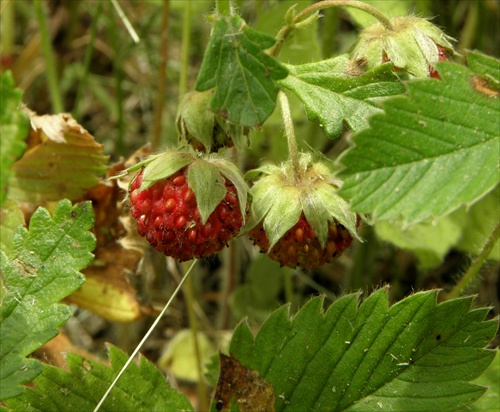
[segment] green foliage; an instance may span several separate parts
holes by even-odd
[[[73,354],[67,354],[67,361],[70,372],[51,366],[45,366],[42,374],[34,381],[36,388],[28,388],[23,396],[8,401],[7,405],[13,410],[42,411],[92,411],[96,406],[107,389],[127,360],[127,355],[115,347],[109,346],[110,367],[98,362]],[[163,375],[145,358],[141,357],[139,365],[131,363],[117,383],[111,394],[101,407],[100,411],[192,411],[193,409],[186,397],[176,392],[166,381]]]
[[[284,79],[279,82],[282,86],[292,91],[304,104],[310,121],[318,120],[328,136],[332,138],[337,137],[342,131],[344,122],[354,131],[359,131],[368,127],[368,119],[372,114],[382,113],[381,109],[375,105],[376,101],[388,96],[398,95],[404,92],[404,88],[393,71],[391,64],[383,65],[361,75],[354,75],[353,70],[363,70],[349,66],[353,64],[346,55],[314,63],[297,66],[287,66],[290,74]]]
[[[77,289],[84,281],[83,275],[78,272],[92,261],[93,256],[90,252],[95,246],[94,236],[87,231],[94,225],[91,202],[80,203],[73,206],[67,199],[57,203],[52,218],[46,209],[39,207],[30,220],[29,230],[20,226],[13,237],[11,255],[0,252],[1,262],[3,296],[0,308],[0,354],[0,387],[1,399],[6,399],[21,394],[24,390],[19,384],[29,382],[40,373],[42,368],[39,361],[24,358],[59,333],[58,329],[71,315],[70,307],[57,303]]]
[[[322,298],[313,298],[290,320],[286,307],[280,308],[271,315],[254,338],[247,324],[243,322],[235,329],[230,348],[231,354],[246,367],[257,370],[274,388],[276,396],[276,410],[326,410],[330,411],[405,410],[431,411],[440,410],[456,410],[478,398],[485,391],[482,387],[469,383],[484,371],[495,356],[495,352],[484,349],[497,330],[497,321],[483,321],[489,309],[471,309],[471,298],[456,299],[436,305],[436,293],[432,291],[416,293],[388,308],[387,291],[382,289],[368,297],[360,304],[357,295],[348,295],[338,299],[324,313]]]
[[[25,140],[27,136],[29,128],[29,123],[27,114],[19,109],[19,105],[22,97],[22,93],[19,89],[15,89],[11,71],[6,71],[0,77],[0,134],[2,143],[0,146],[0,206],[5,199],[7,182],[11,174],[10,168],[16,159],[21,156],[26,147]]]
[[[374,116],[370,121],[370,129],[363,131],[353,138],[355,145],[340,158],[346,169],[339,175],[346,181],[340,193],[351,201],[353,209],[359,212],[371,212],[375,220],[393,219],[402,216],[405,222],[414,223],[429,217],[443,216],[463,205],[470,205],[490,191],[498,184],[498,157],[500,141],[500,102],[474,87],[475,72],[458,65],[444,62],[437,65],[443,80],[421,80],[409,82],[407,86],[409,96],[389,99],[383,104],[386,114]]]
[[[272,57],[263,52],[274,44],[274,38],[268,35],[252,29],[238,16],[222,18],[216,22],[213,33],[208,44],[195,87],[199,91],[204,91],[215,87],[215,92],[209,107],[217,114],[243,126],[253,127],[261,125],[274,109],[278,90],[276,81],[287,76],[287,70]]]

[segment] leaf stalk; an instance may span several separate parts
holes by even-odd
[[[449,299],[457,298],[463,295],[463,294],[474,280],[478,278],[479,272],[496,242],[500,236],[500,223],[499,221],[486,241],[480,252],[470,266],[467,271],[457,284],[454,287],[448,295]]]
[[[371,15],[379,21],[384,26],[387,31],[393,31],[393,27],[389,19],[382,13],[374,7],[361,1],[349,0],[325,0],[316,3],[306,8],[296,15],[287,25],[283,26],[276,37],[276,44],[270,49],[269,54],[275,57],[278,55],[283,45],[290,34],[296,27],[299,24],[309,18],[312,14],[324,9],[334,7],[350,7],[361,10]]]

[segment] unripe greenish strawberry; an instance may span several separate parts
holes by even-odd
[[[351,245],[353,238],[359,239],[357,228],[359,221],[358,215],[351,210],[349,204],[337,194],[339,182],[334,180],[330,169],[326,163],[313,161],[309,154],[301,154],[299,160],[299,171],[296,170],[290,160],[279,166],[273,165],[266,165],[247,174],[248,177],[260,176],[250,190],[252,201],[251,218],[247,227],[248,235],[260,249],[282,265],[294,268],[298,266],[311,269],[332,261],[338,257]]]
[[[436,26],[426,19],[413,16],[401,16],[390,19],[393,30],[389,30],[379,23],[373,25],[363,30],[352,53],[352,59],[366,58],[367,64],[366,68],[370,69],[388,61],[392,62],[395,68],[406,72],[413,77],[426,77],[433,76],[435,63],[454,54],[454,49],[451,43],[454,39],[444,33]]]
[[[206,153],[216,152],[223,147],[231,147],[235,145],[238,147],[246,146],[246,138],[247,130],[241,126],[229,122],[214,113],[210,109],[210,101],[215,90],[202,91],[204,92],[192,91],[186,94],[182,99],[178,107],[177,113],[176,124],[180,139],[188,143],[197,150]]]
[[[237,235],[244,223],[244,213],[247,201],[247,187],[237,168],[231,163],[216,155],[201,157],[191,152],[168,151],[160,155],[157,155],[135,167],[142,167],[130,186],[131,214],[137,222],[138,232],[157,250],[180,261],[206,257],[219,252],[227,245],[228,241]]]

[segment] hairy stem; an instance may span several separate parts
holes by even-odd
[[[64,112],[64,107],[62,97],[59,86],[59,81],[56,68],[54,53],[51,42],[51,38],[41,0],[35,0],[34,4],[35,6],[38,23],[42,42],[42,49],[45,61],[47,79],[49,88],[53,113],[59,113]]]
[[[286,95],[282,90],[278,94],[278,99],[280,103],[282,115],[283,122],[289,151],[289,158],[292,162],[294,171],[294,177],[296,182],[299,182],[301,179],[301,174],[299,160],[299,153],[294,130],[293,121],[291,115],[289,103],[288,99]]]
[[[160,48],[159,52],[160,56],[158,68],[158,80],[153,125],[153,132],[151,142],[152,150],[154,151],[159,147],[161,142],[162,124],[163,110],[167,84],[167,79],[166,70],[168,58],[168,47],[169,43],[168,38],[170,11],[170,0],[163,0],[162,19],[160,37]]]
[[[145,342],[154,330],[163,316],[166,312],[170,306],[174,299],[176,297],[198,261],[194,260],[187,271],[185,273],[180,282],[174,291],[162,310],[153,323],[150,328],[131,355],[107,390],[99,402],[96,406],[93,412],[97,412],[100,408],[126,369],[133,360],[140,350]]]
[[[448,298],[456,298],[461,296],[467,289],[472,282],[478,278],[479,272],[496,242],[500,236],[500,221],[494,228],[491,234],[486,241],[480,252],[470,266],[467,271],[464,275],[451,291],[448,295]]]
[[[216,7],[217,13],[221,16],[231,16],[232,14],[232,9],[231,0],[216,0]]]
[[[296,15],[290,23],[289,23],[280,30],[277,36],[275,45],[270,49],[269,54],[276,57],[279,53],[283,45],[287,38],[297,25],[305,20],[311,15],[323,9],[334,7],[350,7],[361,10],[375,17],[388,31],[392,31],[393,29],[391,22],[384,14],[372,6],[361,1],[349,0],[326,0],[315,3],[306,8]]]

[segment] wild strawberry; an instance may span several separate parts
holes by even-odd
[[[131,214],[137,222],[138,232],[157,250],[180,261],[206,257],[221,251],[233,237],[237,235],[244,223],[244,217],[241,211],[246,209],[247,193],[246,184],[235,166],[223,159],[214,155],[204,158],[199,158],[188,152],[167,152],[141,164],[142,168],[130,185]]]
[[[249,176],[263,175],[254,185],[250,191],[253,200],[251,220],[248,225],[248,235],[262,251],[268,253],[270,258],[279,262],[283,265],[294,268],[298,266],[311,269],[332,261],[339,256],[351,245],[353,238],[359,238],[357,234],[358,216],[350,210],[348,203],[337,194],[338,182],[333,181],[330,169],[324,163],[312,161],[311,156],[302,154],[299,162],[301,170],[295,171],[290,161],[284,163],[280,166],[267,165],[249,173]]]
[[[246,136],[248,131],[241,126],[231,123],[227,121],[210,110],[210,103],[214,90],[212,89],[204,92],[192,91],[186,94],[182,99],[178,107],[176,122],[177,129],[181,140],[183,140],[199,151],[208,153],[215,152],[224,147],[231,147],[235,144],[238,148],[246,146]]]
[[[390,20],[393,30],[389,30],[379,23],[375,24],[363,30],[351,56],[353,59],[366,58],[367,62],[367,70],[389,61],[393,63],[396,70],[406,72],[413,77],[437,77],[433,64],[439,61],[446,60],[448,54],[455,54],[451,43],[454,39],[444,34],[441,30],[426,19],[410,16],[400,16]]]

